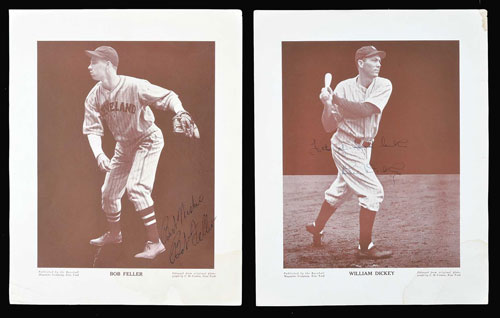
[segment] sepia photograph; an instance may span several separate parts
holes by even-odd
[[[387,305],[392,304],[475,304],[488,302],[488,143],[487,10],[371,10],[263,11],[255,12],[255,144],[256,276],[257,306]]]
[[[215,42],[90,42],[38,41],[38,267],[172,268],[214,268],[214,88]]]
[[[9,302],[15,304],[170,305],[241,305],[242,247],[241,179],[242,25],[241,11],[237,10],[9,10],[9,62],[10,184],[9,241],[10,245]]]
[[[283,230],[284,268],[460,267],[460,206],[459,45],[457,41],[344,41],[340,42],[283,42]]]

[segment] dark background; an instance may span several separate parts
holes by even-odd
[[[272,308],[255,306],[255,250],[254,179],[254,138],[254,105],[253,32],[253,11],[257,9],[278,10],[294,10],[371,9],[466,9],[490,9],[488,16],[488,39],[495,35],[496,12],[489,7],[487,0],[473,0],[449,2],[432,1],[407,2],[395,1],[370,1],[315,3],[289,3],[281,6],[267,2],[264,4],[260,2],[241,4],[237,7],[243,10],[243,43],[244,55],[243,76],[244,80],[243,89],[244,94],[243,105],[243,143],[248,146],[243,147],[243,190],[243,240],[244,244],[243,265],[243,305],[239,307],[217,306],[169,306],[167,312],[176,314],[197,313],[243,312],[258,313],[270,312],[281,313],[291,317],[301,313],[327,315],[334,313],[352,314],[357,313],[371,313],[406,312],[410,310],[422,314],[434,312],[437,306],[336,306],[288,307]],[[86,314],[92,317],[100,317],[114,312],[142,314],[146,311],[153,314],[164,315],[166,307],[162,306],[62,306],[27,306],[9,305],[4,307],[10,312],[37,314],[43,312],[73,314],[77,312]],[[75,9],[82,8],[148,8],[153,9],[165,7],[152,2],[126,3],[96,2],[92,3],[75,1],[62,7]],[[167,8],[190,9],[202,8],[211,9],[215,8],[226,9],[227,3],[196,2],[167,4]],[[484,313],[488,310],[487,306],[449,306],[439,306],[439,310],[453,313],[478,312]],[[3,246],[9,251],[9,224],[5,221],[1,235]],[[9,105],[8,93],[9,73],[4,71],[4,104]],[[31,9],[38,7],[31,4],[11,1],[8,7]],[[8,11],[4,10],[4,30],[8,30]],[[9,134],[8,116],[4,116],[4,131]],[[8,289],[4,288],[4,304],[8,304]],[[4,286],[8,286],[8,269],[4,278]],[[4,55],[8,57],[8,45],[4,46]],[[4,41],[8,44],[8,36],[4,31]],[[5,180],[9,178],[8,171],[4,170]],[[495,59],[491,59],[489,63],[496,65]],[[45,4],[37,8],[50,8]],[[494,114],[496,108],[490,108],[490,112]]]
[[[333,74],[332,90],[340,81],[357,76],[354,56],[357,49],[366,45],[374,45],[377,49],[386,51],[387,55],[382,61],[380,76],[392,80],[393,92],[384,110],[372,152],[372,166],[377,174],[456,174],[460,172],[459,107],[459,41],[390,41],[376,42],[347,41],[349,42],[282,42],[283,99],[283,175],[325,175],[338,173],[329,152],[331,133],[324,132],[321,122],[323,107],[319,97],[320,91],[324,84],[324,74],[328,72]]]
[[[200,227],[204,216],[212,220],[214,216],[214,102],[215,42],[38,42],[38,267],[92,267],[97,249],[89,245],[89,240],[99,236],[107,230],[105,217],[101,209],[101,188],[105,175],[99,171],[86,136],[81,133],[84,114],[84,101],[91,88],[95,85],[88,72],[89,59],[83,51],[103,45],[109,45],[116,49],[120,59],[118,74],[147,79],[152,83],[174,91],[178,94],[184,106],[192,115],[200,130],[201,140],[195,140],[173,134],[171,120],[174,114],[170,111],[164,112],[152,108],[158,125],[163,132],[165,143],[160,159],[153,192],[157,222],[161,235],[165,235],[163,221],[176,215],[181,205],[189,207],[192,199],[203,195],[203,203],[178,228],[182,235],[189,235],[191,222],[196,221]],[[102,263],[102,267],[161,267],[184,268],[214,268],[214,230],[210,231],[196,246],[190,244],[184,253],[171,263],[169,254],[174,240],[164,241],[167,251],[152,262],[138,263],[132,256],[142,250],[146,240],[144,226],[125,194],[122,200],[122,231],[124,239],[123,247],[118,251],[111,251],[111,256],[116,255],[119,263]],[[111,158],[115,144],[111,134],[106,128],[103,144],[104,152]]]

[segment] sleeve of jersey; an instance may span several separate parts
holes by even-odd
[[[104,135],[104,129],[102,123],[102,121],[95,102],[95,96],[94,92],[91,92],[85,101],[85,111],[83,125],[83,134],[88,135],[92,134],[102,136]]]
[[[144,105],[149,105],[161,110],[170,110],[174,111],[180,107],[182,107],[182,104],[177,94],[172,91],[153,84],[146,80],[138,85],[138,94],[141,101]]]
[[[383,83],[375,88],[371,94],[365,99],[365,101],[374,105],[382,112],[385,107],[387,104],[392,92],[392,84],[389,80],[385,79]]]
[[[344,82],[340,82],[335,88],[333,93],[340,97],[345,98],[344,89]]]

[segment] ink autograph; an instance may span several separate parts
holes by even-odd
[[[184,255],[192,248],[198,245],[213,231],[215,219],[208,216],[208,214],[203,212],[200,207],[204,199],[203,194],[196,197],[192,195],[190,203],[186,205],[182,202],[175,215],[166,216],[162,219],[161,226],[161,240],[168,245],[167,250],[169,253],[169,261],[172,265],[177,260]]]
[[[356,174],[360,172],[357,172],[363,170],[366,172],[385,173],[393,175],[393,182],[395,182],[395,175],[401,175],[405,167],[405,162],[397,162],[389,165],[384,165],[381,167],[374,167],[369,165],[365,166],[353,167],[351,169],[347,168],[342,172],[345,174]],[[381,138],[380,144],[375,143],[370,147],[374,147],[378,146],[384,148],[408,148],[408,139],[394,139],[389,143],[383,135]],[[316,139],[313,139],[311,152],[309,152],[312,156],[316,153],[327,152],[331,152],[331,146],[326,144],[322,145],[318,145]],[[365,147],[356,145],[352,146],[341,145],[344,147],[353,147],[358,148],[363,152]]]
[[[390,143],[386,140],[385,136],[381,137],[380,145],[378,146],[385,148],[404,148],[408,147],[408,140],[406,139],[393,139]],[[313,139],[312,145],[311,143],[312,149],[312,150],[316,151],[311,153],[311,154],[323,152],[331,152],[331,146],[327,144],[321,145],[317,145],[317,143],[316,139]],[[373,147],[377,145],[375,141],[372,146]],[[363,148],[363,146],[359,146],[360,147],[358,148]],[[358,146],[354,146],[354,147],[358,147]]]

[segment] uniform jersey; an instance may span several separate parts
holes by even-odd
[[[335,88],[334,93],[341,97],[353,102],[368,102],[376,106],[381,112],[375,113],[367,117],[353,118],[343,118],[338,125],[338,129],[354,137],[369,141],[373,140],[377,134],[382,113],[388,101],[392,91],[392,85],[389,79],[378,77],[374,78],[370,86],[367,88],[358,83],[358,76],[345,80],[339,83]]]
[[[360,206],[373,211],[378,211],[384,196],[383,187],[370,165],[371,153],[371,147],[354,146],[352,137],[370,141],[374,139],[377,133],[382,113],[388,101],[392,91],[392,84],[388,79],[375,77],[368,89],[357,83],[358,76],[339,83],[334,92],[339,96],[353,102],[368,102],[376,106],[380,111],[369,116],[356,118],[344,118],[339,122],[337,131],[332,138],[332,156],[338,171],[337,178],[325,192],[325,199],[331,206],[338,207],[353,194],[357,195]]]
[[[92,134],[102,136],[104,135],[103,121],[107,122],[108,127],[116,141],[125,144],[131,143],[151,133],[157,129],[156,125],[154,124],[155,118],[153,113],[149,106],[152,106],[162,110],[174,109],[174,105],[181,103],[177,96],[174,92],[152,84],[146,80],[136,78],[128,76],[119,75],[120,80],[117,86],[110,91],[104,88],[100,81],[92,89],[85,100],[85,113],[83,125],[83,133],[87,135]]]

